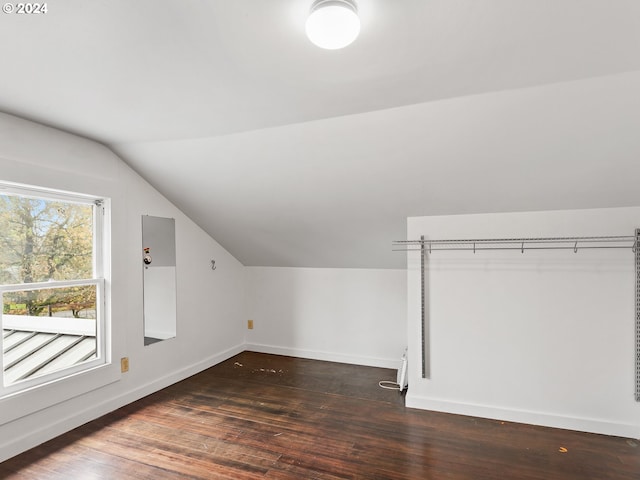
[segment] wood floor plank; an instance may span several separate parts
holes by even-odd
[[[395,371],[245,352],[229,360],[0,464],[0,478],[57,480],[62,479],[142,479],[325,480],[411,480],[415,479],[486,480],[640,480],[640,441],[404,408],[399,392],[380,390],[378,380],[392,380]]]

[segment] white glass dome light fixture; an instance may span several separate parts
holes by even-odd
[[[310,13],[306,23],[306,33],[310,41],[318,47],[332,50],[344,48],[353,42],[358,36],[360,32],[360,20],[357,13],[357,6],[354,0],[315,0],[311,6]]]

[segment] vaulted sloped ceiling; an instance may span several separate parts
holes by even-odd
[[[188,0],[178,1],[67,0],[49,4],[47,15],[0,15],[0,110],[90,137],[108,145],[246,265],[403,268],[403,255],[391,252],[391,240],[405,238],[406,216],[640,205],[640,154],[640,3],[636,0],[359,0],[363,31],[355,43],[341,51],[321,51],[304,38],[304,22],[311,0]]]

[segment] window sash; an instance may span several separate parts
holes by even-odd
[[[94,278],[92,279],[66,280],[55,280],[43,282],[12,284],[0,285],[0,293],[7,292],[14,292],[28,290],[40,290],[52,288],[59,288],[89,285],[98,285],[102,279],[98,278]]]
[[[67,367],[57,371],[21,380],[6,386],[4,376],[4,354],[0,355],[0,372],[2,372],[2,382],[0,382],[0,397],[5,396],[70,376],[104,364],[106,360],[105,315],[105,279],[87,279],[83,280],[42,282],[24,284],[4,285],[0,286],[0,296],[7,292],[14,292],[28,290],[37,290],[78,286],[96,286],[96,359],[88,360],[79,364]],[[4,315],[0,309],[0,324],[4,323],[2,318]]]

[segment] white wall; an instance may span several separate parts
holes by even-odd
[[[0,426],[0,461],[121,406],[206,368],[242,350],[245,320],[244,267],[110,151],[100,144],[0,113],[0,180],[9,181],[108,197],[112,199],[111,325],[113,334],[113,364],[105,369],[80,376],[47,388],[47,394],[35,390],[14,398],[0,400],[4,421]],[[176,338],[144,347],[143,342],[141,243],[141,218],[143,214],[176,218],[178,334]],[[130,358],[130,372],[120,375],[120,356]],[[210,259],[216,259],[217,270],[211,271]]]
[[[499,252],[435,252],[429,256],[427,280],[428,326],[428,379],[421,379],[421,350],[419,254],[410,253],[408,263],[408,312],[410,375],[407,405],[413,407],[630,437],[640,437],[640,404],[634,401],[634,321],[635,289],[634,256],[630,250],[606,250]],[[633,235],[640,222],[640,208],[628,208],[428,217],[417,217],[408,219],[408,238],[497,238],[606,235]]]
[[[254,329],[247,331],[246,337],[248,350],[348,363],[392,368],[396,368],[406,345],[406,270],[301,268],[246,267],[247,281],[248,319],[254,319]]]

